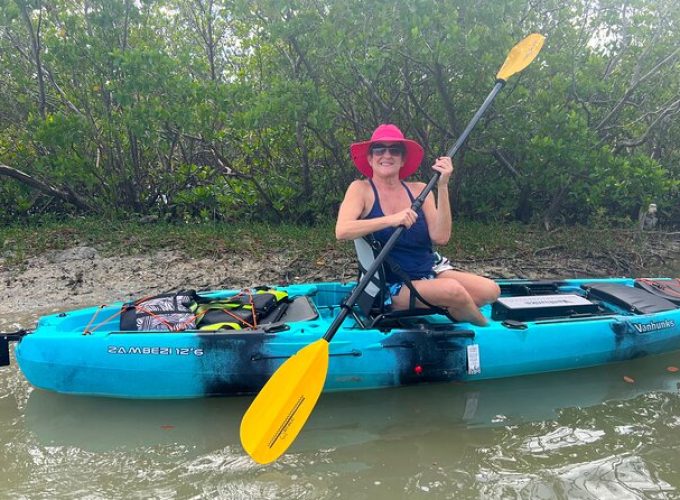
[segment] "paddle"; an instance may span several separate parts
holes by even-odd
[[[303,348],[281,365],[262,389],[244,415],[240,428],[240,437],[243,448],[256,462],[264,464],[275,460],[286,451],[301,430],[314,408],[322,390],[328,370],[330,342],[377,270],[405,228],[401,225],[394,232],[355,288],[322,338]],[[447,152],[447,156],[454,156],[510,76],[522,70],[532,62],[543,45],[544,37],[539,34],[532,34],[513,47],[496,77],[496,83],[493,89],[452,148]],[[414,202],[411,208],[415,211],[421,207],[426,197],[436,184],[441,174],[437,172]]]

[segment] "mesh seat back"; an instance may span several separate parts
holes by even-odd
[[[386,297],[388,292],[386,283],[384,266],[381,265],[371,278],[368,284],[357,301],[357,306],[367,317],[373,308],[377,307],[383,310]],[[376,240],[370,236],[355,239],[354,243],[358,260],[359,274],[359,281],[363,278],[366,272],[376,259],[380,247]]]

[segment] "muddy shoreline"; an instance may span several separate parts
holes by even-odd
[[[259,285],[331,280],[351,280],[344,270],[354,266],[346,256],[308,263],[299,257],[283,254],[265,254],[257,258],[240,255],[225,255],[220,258],[194,258],[177,251],[160,251],[145,255],[119,256],[103,256],[97,249],[87,246],[80,246],[61,251],[54,251],[29,259],[24,266],[12,268],[0,262],[0,317],[6,318],[14,315],[24,318],[35,312],[42,314],[90,305],[98,305],[181,289],[207,290],[225,288],[239,288]]]
[[[11,326],[30,328],[38,315],[90,305],[99,305],[172,290],[191,288],[200,290],[321,281],[350,281],[355,279],[356,267],[353,254],[343,247],[328,250],[321,258],[311,258],[302,251],[263,251],[256,254],[224,254],[217,258],[193,258],[179,251],[159,251],[143,255],[113,256],[105,255],[92,246],[76,246],[66,250],[52,251],[29,259],[23,267],[12,267],[0,260],[0,317],[4,319],[3,330]],[[455,261],[456,267],[494,278],[519,278],[536,279],[585,277],[674,275],[680,256],[680,236],[665,239],[666,244],[628,253],[589,255],[578,257],[563,253],[560,248],[533,249],[522,253],[481,260],[472,259]]]

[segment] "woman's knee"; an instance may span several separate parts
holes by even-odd
[[[480,307],[484,305],[489,304],[496,301],[501,294],[501,289],[495,281],[485,278],[484,277],[485,282],[477,291],[474,297],[475,303]]]
[[[495,281],[483,277],[479,277],[480,280],[473,284],[469,289],[463,285],[457,280],[451,279],[441,280],[445,287],[445,295],[451,300],[458,303],[467,301],[471,299],[478,307],[495,302],[501,294],[501,290],[499,286]]]
[[[470,294],[473,300],[478,307],[495,302],[501,294],[501,290],[499,286],[495,281],[485,278],[480,278],[484,281],[478,283]]]
[[[479,306],[495,302],[499,297],[501,293],[501,289],[497,283],[491,280],[487,280],[481,292],[477,298],[477,303]]]
[[[448,306],[457,306],[462,305],[471,300],[471,297],[467,290],[457,280],[442,280],[441,289]]]

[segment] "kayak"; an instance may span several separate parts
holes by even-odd
[[[330,343],[330,361],[323,391],[345,391],[373,389],[433,382],[485,380],[596,366],[680,349],[680,299],[661,291],[667,279],[637,280],[632,278],[547,280],[498,280],[502,293],[498,301],[481,309],[490,322],[484,327],[454,321],[442,314],[400,314],[373,319],[353,310]],[[256,394],[282,363],[304,347],[322,337],[352,291],[356,283],[315,283],[273,287],[288,296],[253,327],[170,331],[121,329],[120,303],[40,317],[36,329],[16,339],[15,356],[22,373],[34,387],[58,393],[125,398],[169,399]],[[236,289],[198,293],[202,299],[220,301],[243,292]]]

